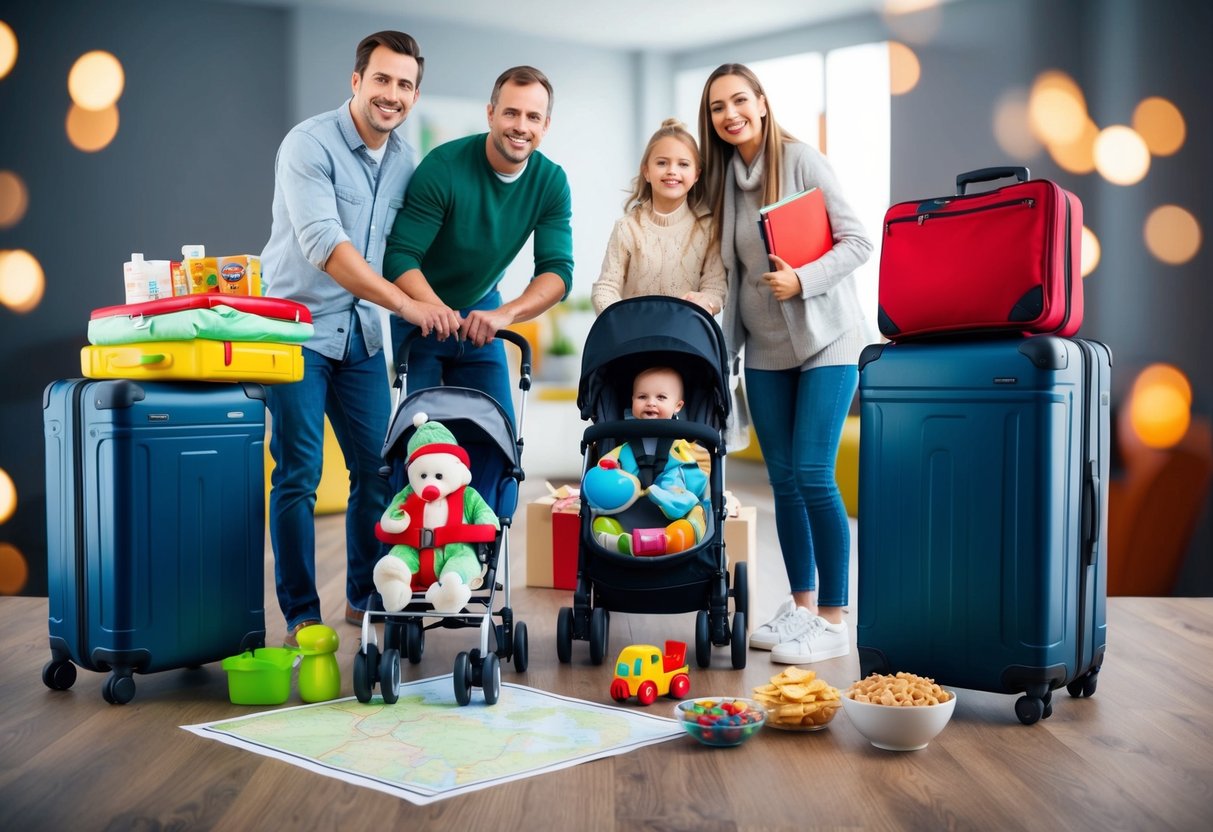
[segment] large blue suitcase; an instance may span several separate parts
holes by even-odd
[[[1072,696],[1093,695],[1106,641],[1106,518],[1109,447],[1110,352],[1100,343],[1054,337],[951,343],[872,345],[860,358],[861,437],[860,441],[858,649],[862,673],[906,671],[934,678],[943,685],[1023,695],[1015,704],[1016,715],[1027,725],[1051,714],[1051,691],[1065,685]]]
[[[46,456],[50,662],[43,668],[43,682],[52,689],[68,689],[76,678],[75,666],[110,673],[102,689],[106,702],[128,703],[136,693],[132,674],[199,666],[264,644],[264,390],[258,385],[74,380],[56,381],[45,390],[43,403]]]

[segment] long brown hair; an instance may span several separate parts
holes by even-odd
[[[713,241],[719,240],[723,215],[725,173],[735,148],[719,136],[714,128],[709,100],[710,88],[716,79],[732,75],[741,78],[751,89],[755,96],[765,100],[766,114],[762,121],[763,149],[764,153],[762,205],[770,205],[782,197],[780,177],[784,142],[796,141],[793,136],[780,128],[774,116],[771,104],[757,76],[745,64],[725,63],[713,70],[704,84],[699,111],[698,126],[703,163],[703,174],[702,178],[705,200],[712,211]]]
[[[697,181],[688,191],[687,202],[692,211],[697,213],[699,207],[704,200],[704,191],[702,185],[703,162],[695,139],[680,120],[672,117],[664,120],[659,128],[650,138],[642,155],[637,176],[633,181],[633,188],[624,204],[625,211],[652,200],[652,186],[644,177],[644,171],[649,161],[656,143],[665,138],[673,138],[685,145],[696,167]]]

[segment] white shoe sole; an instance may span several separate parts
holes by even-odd
[[[773,649],[770,660],[775,663],[790,664],[808,664],[848,655],[850,651],[850,644],[830,650],[812,654],[795,654],[785,651],[778,651]]]
[[[781,642],[775,641],[767,641],[762,637],[755,634],[752,634],[749,640],[749,648],[757,650],[770,651]]]

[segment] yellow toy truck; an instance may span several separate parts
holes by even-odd
[[[685,662],[686,646],[685,642],[666,640],[664,652],[654,645],[631,645],[623,649],[617,658],[615,674],[610,687],[610,695],[616,701],[622,702],[634,695],[642,705],[651,705],[659,695],[668,695],[673,698],[681,699],[688,694],[690,687],[688,666]]]

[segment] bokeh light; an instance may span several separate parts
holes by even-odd
[[[1,170],[0,175],[0,229],[11,228],[21,221],[25,214],[28,207],[28,191],[22,179],[13,171]]]
[[[0,543],[0,595],[15,595],[23,589],[28,579],[29,572],[28,565],[25,558],[17,547],[9,543]]]
[[[1041,150],[1041,144],[1029,128],[1028,103],[1028,94],[1023,88],[1014,88],[1001,95],[995,104],[992,124],[994,136],[1000,148],[1010,156],[1020,159],[1030,159]]]
[[[6,522],[12,517],[17,505],[17,494],[15,485],[9,474],[4,469],[0,467],[0,525]]]
[[[92,111],[73,105],[69,110],[66,121],[66,131],[70,142],[78,149],[85,152],[95,152],[107,147],[117,134],[119,123],[119,115],[117,107],[113,106],[101,111]]]
[[[1148,215],[1144,227],[1144,237],[1147,248],[1156,259],[1171,265],[1180,265],[1192,259],[1200,249],[1202,241],[1202,235],[1199,222],[1191,213],[1177,205],[1162,205],[1155,209]]]
[[[1080,269],[1082,277],[1087,277],[1097,268],[1101,257],[1101,246],[1097,236],[1090,228],[1083,226],[1081,234],[1081,242]]]
[[[894,41],[889,41],[889,56],[890,94],[897,95],[907,93],[916,86],[920,78],[921,70],[919,61],[913,50],[904,44]]]
[[[1088,119],[1085,98],[1077,83],[1066,73],[1056,70],[1047,70],[1036,77],[1029,95],[1029,114],[1031,127],[1035,135],[1046,145],[1054,143],[1069,144],[1078,140]]]
[[[72,100],[77,106],[87,110],[104,110],[112,106],[122,94],[125,79],[122,65],[115,56],[108,52],[97,50],[82,55],[71,68],[68,78],[68,89]]]
[[[0,79],[4,78],[10,72],[16,61],[18,53],[18,44],[16,36],[11,27],[5,21],[0,21]]]
[[[1078,138],[1071,142],[1065,143],[1055,142],[1048,145],[1049,154],[1059,167],[1073,174],[1088,174],[1095,170],[1094,144],[1099,134],[1098,126],[1090,118],[1084,118],[1084,123]]]
[[[1186,134],[1185,121],[1180,111],[1172,102],[1160,97],[1150,97],[1141,101],[1135,109],[1132,120],[1132,127],[1142,137],[1151,153],[1157,156],[1169,156],[1178,151],[1184,142]]]
[[[45,280],[42,268],[37,259],[27,251],[21,250],[0,251],[0,302],[16,312],[21,313],[27,312],[37,307],[43,296],[45,288]]]
[[[1135,380],[1130,396],[1129,409],[1130,425],[1140,440],[1147,446],[1160,449],[1172,447],[1184,437],[1190,424],[1191,387],[1185,375],[1172,365],[1154,364],[1144,369]]]
[[[941,0],[884,0],[883,19],[891,31],[901,39],[918,44],[926,43],[935,37],[942,25],[942,17]]]
[[[1150,153],[1143,139],[1132,128],[1121,125],[1114,125],[1101,130],[1094,144],[1095,168],[1109,182],[1120,185],[1131,185],[1141,181],[1149,170],[1150,162]]]

